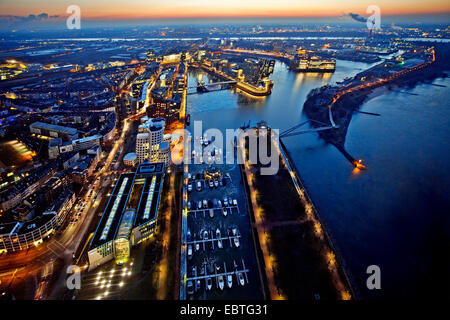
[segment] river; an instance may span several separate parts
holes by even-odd
[[[436,79],[433,83],[443,86],[421,84],[402,93],[379,89],[361,106],[361,111],[380,113],[380,117],[355,112],[348,129],[345,146],[347,151],[356,158],[362,158],[369,169],[357,173],[349,162],[334,146],[326,144],[315,132],[283,139],[333,240],[361,297],[375,299],[379,298],[448,297],[449,276],[450,228],[450,197],[446,194],[450,187],[450,104],[448,87],[450,83],[448,79]],[[306,74],[290,72],[285,64],[277,62],[272,77],[274,84],[272,95],[264,98],[253,98],[227,90],[188,96],[188,111],[191,115],[191,121],[202,120],[203,128],[234,129],[251,120],[253,125],[260,120],[266,120],[271,127],[282,131],[307,119],[302,109],[306,96],[311,89],[349,77],[371,66],[365,63],[358,63],[338,60],[336,72],[332,74]],[[368,290],[366,286],[366,270],[369,265],[378,265],[381,270],[381,290]],[[207,75],[197,71],[190,71],[188,82],[189,86],[196,84],[196,78],[200,75],[208,82]]]

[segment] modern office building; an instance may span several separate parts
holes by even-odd
[[[56,125],[40,122],[35,122],[30,125],[30,132],[37,135],[52,138],[56,138],[60,137],[64,140],[70,140],[77,139],[78,135],[77,130],[73,128]]]
[[[60,138],[54,138],[49,141],[48,148],[49,159],[56,159],[59,155],[59,149],[62,144],[62,139]]]
[[[60,146],[59,151],[61,153],[71,152],[73,151],[75,152],[91,148],[95,146],[100,146],[102,137],[101,135],[92,135],[94,136],[89,136],[84,138],[72,140],[67,142]]]
[[[0,224],[0,252],[10,252],[29,249],[31,247],[38,245],[55,233],[56,228],[64,222],[69,212],[75,201],[75,194],[70,189],[66,189],[52,203],[43,214],[36,217],[30,220]]]
[[[164,134],[165,118],[150,118],[139,126],[139,132],[136,139],[136,154],[138,163],[142,163],[145,161],[152,163],[161,162],[161,158],[167,167],[169,166],[171,161],[170,154],[170,145],[163,141]]]
[[[136,166],[137,162],[137,157],[136,153],[128,153],[123,157],[123,161],[126,167],[127,166],[132,167]]]
[[[116,185],[109,199],[106,207],[90,244],[90,248],[88,253],[89,269],[91,270],[104,263],[114,259],[120,264],[126,262],[130,256],[131,247],[136,245],[153,235],[155,231],[159,204],[159,200],[164,177],[164,163],[144,163],[139,165],[135,173],[128,173],[120,175]]]

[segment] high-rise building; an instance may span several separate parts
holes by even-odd
[[[136,141],[136,148],[137,162],[140,163],[147,161],[151,163],[159,162],[160,159],[165,159],[161,162],[164,162],[166,166],[170,165],[170,145],[163,141],[165,121],[165,118],[150,118],[140,125]]]

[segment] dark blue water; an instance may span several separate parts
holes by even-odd
[[[285,143],[334,241],[361,296],[369,298],[449,297],[450,245],[450,106],[449,79],[438,79],[433,82],[447,87],[441,87],[422,84],[405,91],[418,94],[414,95],[378,89],[362,106],[359,110],[380,113],[381,117],[355,113],[348,129],[345,148],[354,158],[362,158],[369,169],[358,173],[335,147],[327,144],[315,133],[285,138]],[[338,61],[336,71],[332,76],[321,74],[296,74],[288,71],[284,64],[277,63],[272,79],[275,83],[272,95],[265,98],[254,99],[228,91],[224,91],[188,96],[188,109],[194,116],[194,120],[202,120],[204,129],[212,127],[222,129],[235,128],[250,120],[254,123],[264,119],[274,128],[285,129],[307,119],[302,110],[306,96],[311,89],[351,76],[371,66],[363,63]],[[381,290],[371,291],[366,288],[366,268],[373,264],[381,267]],[[190,74],[189,85],[196,83],[197,74]]]

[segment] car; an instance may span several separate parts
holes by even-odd
[[[228,201],[226,197],[223,199],[223,205],[224,207],[228,206]]]
[[[233,199],[233,205],[236,206],[237,206],[237,200],[235,199]]]
[[[214,185],[216,189],[219,185],[218,181],[216,180],[214,180]]]
[[[214,187],[213,181],[211,180],[209,180],[209,187],[212,188]]]
[[[208,204],[207,200],[203,200],[203,208],[206,208],[204,209],[208,208]]]
[[[187,191],[190,192],[192,191],[192,185],[190,182],[187,187]]]
[[[201,181],[197,181],[197,185],[196,188],[198,192],[201,191],[202,187],[202,185]]]
[[[228,197],[228,203],[230,207],[232,204],[232,198],[230,197]]]

